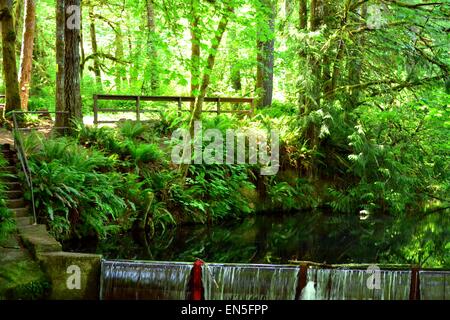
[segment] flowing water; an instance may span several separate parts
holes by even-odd
[[[446,272],[438,271],[440,272],[430,271],[419,271],[420,279],[420,288],[421,300],[450,300],[450,272]]]
[[[213,264],[206,264],[203,268],[203,275],[204,295],[206,300],[295,300],[298,281],[299,267],[292,266],[272,265],[235,265]]]
[[[306,297],[310,300],[408,300],[410,291],[411,281],[411,271],[380,270],[379,275],[379,285],[372,286],[372,280],[374,275],[366,270],[333,269],[320,269],[310,268],[308,271],[307,281],[310,286],[305,288],[307,292],[301,295]],[[315,296],[311,295],[312,289],[311,283],[314,283]]]
[[[101,290],[100,295],[102,300],[162,300],[185,300],[187,297],[188,287],[192,266],[192,264],[184,263],[145,262],[131,261],[106,261],[102,261],[101,282]]]
[[[377,280],[372,282],[374,274],[366,270],[346,269],[327,269],[309,268],[307,274],[306,285],[298,298],[300,273],[300,267],[284,265],[230,264],[212,264],[206,263],[202,268],[203,296],[204,300],[293,300],[299,298],[303,300],[405,300],[409,299],[411,284],[411,271],[393,270],[380,270],[377,274]],[[120,299],[125,300],[161,300],[182,300],[189,299],[191,274],[193,265],[188,263],[120,261],[112,261],[104,260],[102,264],[101,287],[101,299],[106,300]],[[420,275],[421,287],[421,299],[448,299],[449,276],[450,272],[436,272],[422,271]]]
[[[362,270],[309,268],[306,285],[299,297],[299,267],[285,265],[291,260],[313,261],[330,264],[369,263],[420,264],[420,261],[411,261],[403,255],[423,244],[413,242],[426,236],[434,245],[426,246],[437,250],[426,252],[428,267],[441,267],[436,262],[448,264],[448,252],[441,247],[443,239],[448,238],[448,221],[437,216],[423,221],[427,226],[432,225],[443,232],[416,236],[422,221],[413,220],[370,217],[362,221],[357,217],[303,212],[291,215],[257,216],[234,222],[212,226],[184,226],[161,233],[150,239],[143,233],[117,235],[101,241],[75,241],[64,245],[64,250],[102,254],[107,259],[125,259],[129,260],[104,261],[102,265],[101,299],[187,299],[189,292],[189,283],[193,262],[198,258],[208,262],[203,269],[204,299],[282,299],[291,300],[297,298],[308,300],[370,299],[401,300],[409,298],[411,271],[383,271],[379,273],[380,289],[371,290],[368,280],[372,274]],[[422,299],[450,299],[450,273],[422,271],[420,275],[420,293]],[[166,263],[141,261],[181,261]]]

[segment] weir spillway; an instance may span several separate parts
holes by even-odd
[[[194,263],[110,260],[103,260],[101,268],[100,298],[104,300],[254,300],[409,300],[450,300],[450,271],[440,270],[380,270],[376,276],[376,283],[372,283],[374,274],[362,268],[320,268],[316,266],[245,264]]]

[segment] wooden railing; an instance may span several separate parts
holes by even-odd
[[[122,95],[93,95],[94,103],[94,124],[105,123],[113,123],[118,122],[113,120],[107,121],[99,121],[99,113],[136,113],[136,121],[140,121],[141,115],[142,113],[153,112],[161,112],[161,109],[146,109],[141,107],[141,101],[152,102],[173,102],[178,104],[178,113],[191,111],[188,109],[183,109],[183,103],[190,102],[195,102],[196,97],[178,96],[144,96]],[[205,103],[216,103],[216,110],[203,110],[203,112],[214,113],[220,114],[224,113],[247,114],[252,115],[254,112],[254,98],[241,98],[219,97],[206,97],[204,100]],[[115,101],[135,101],[135,105],[134,109],[99,108],[98,101],[100,100]],[[221,109],[222,103],[241,104],[250,104],[250,109],[244,110],[225,110]]]

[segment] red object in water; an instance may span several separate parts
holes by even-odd
[[[199,301],[202,300],[202,289],[203,291],[202,282],[202,267],[205,263],[201,260],[197,260],[194,264],[192,274],[192,295],[191,299],[195,301]]]

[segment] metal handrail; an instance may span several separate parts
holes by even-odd
[[[23,143],[19,128],[18,122],[16,116],[17,112],[13,110],[12,115],[14,127],[13,131],[14,133],[14,145],[17,152],[18,157],[21,163],[23,172],[24,172],[27,184],[30,190],[31,198],[32,210],[34,221],[34,225],[38,224],[37,223],[37,218],[35,204],[34,196],[33,183],[29,166],[23,147]]]
[[[13,129],[14,135],[13,133],[14,139],[14,145],[25,176],[28,187],[30,189],[32,209],[34,221],[34,225],[38,224],[37,223],[37,219],[35,202],[34,195],[33,182],[31,172],[25,152],[23,146],[23,142],[21,132],[24,128],[20,128],[18,122],[17,118],[17,114],[46,114],[50,113],[61,114],[67,114],[68,112],[50,112],[46,111],[38,112],[13,111],[12,114],[14,128]]]

